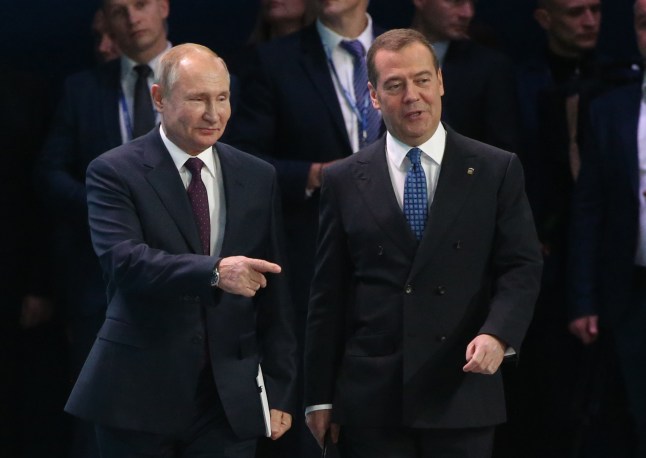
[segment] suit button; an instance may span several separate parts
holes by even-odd
[[[200,344],[202,343],[204,339],[203,336],[199,335],[193,337],[192,342],[195,344]]]
[[[442,335],[437,337],[437,341],[441,343],[442,342],[446,341],[446,336]]]
[[[436,294],[441,296],[446,294],[446,288],[443,286],[438,286],[436,289]]]
[[[405,288],[405,293],[408,294],[412,294],[413,290],[413,289],[412,285],[408,284]]]

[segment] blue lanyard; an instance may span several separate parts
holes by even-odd
[[[126,133],[127,137],[126,141],[132,140],[133,136],[133,127],[132,122],[123,91],[123,90],[120,86],[119,91],[119,104],[123,117],[126,129]]]
[[[369,107],[369,100],[367,97],[364,101],[363,106],[360,106],[357,100],[357,94],[355,94],[355,99],[353,100],[347,88],[342,84],[333,61],[331,57],[331,53],[326,45],[325,49],[329,66],[330,66],[334,78],[343,92],[344,98],[354,114],[356,115],[359,123],[362,138],[365,141],[368,135],[367,128],[367,111]]]

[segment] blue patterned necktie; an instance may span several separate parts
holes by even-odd
[[[198,158],[191,158],[186,161],[185,165],[186,169],[190,171],[191,175],[191,180],[187,190],[188,195],[194,215],[196,223],[198,227],[203,254],[210,255],[210,215],[207,191],[204,183],[201,178],[201,170],[205,163]]]
[[[378,139],[381,122],[380,116],[377,110],[372,107],[369,96],[367,67],[364,47],[359,40],[353,40],[349,41],[343,40],[339,45],[353,57],[353,86],[355,97],[356,108],[358,112],[359,136],[359,144],[360,149]]]
[[[404,189],[403,208],[405,216],[410,226],[418,241],[422,238],[426,223],[428,214],[428,199],[426,178],[421,163],[421,155],[422,151],[418,148],[413,148],[406,154],[412,165],[406,176]]]

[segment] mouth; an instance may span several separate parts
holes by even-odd
[[[412,111],[405,113],[405,118],[409,120],[414,120],[418,119],[422,116],[423,112],[420,110],[416,110],[418,111]]]

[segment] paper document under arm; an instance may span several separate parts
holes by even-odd
[[[271,426],[269,406],[268,401],[264,380],[260,364],[258,368],[258,373],[256,379],[258,389],[263,413],[265,428],[265,436],[270,438],[271,434]]]

